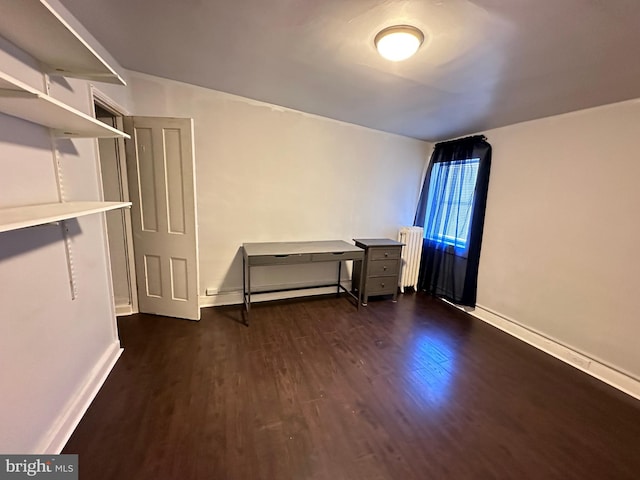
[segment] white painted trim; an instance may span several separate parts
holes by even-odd
[[[117,316],[138,313],[138,298],[136,284],[136,276],[131,215],[131,209],[125,209],[124,214],[124,239],[127,257],[128,284],[131,304],[131,309],[130,313],[114,314]],[[124,117],[130,115],[128,111],[92,84],[89,87],[89,99],[94,117],[96,104],[113,114],[119,130],[124,128]],[[130,202],[128,183],[125,142],[123,138],[115,138],[118,151],[120,187],[123,201]],[[99,140],[95,139],[94,144],[95,156],[97,163],[96,167],[98,172],[101,200],[105,199],[101,165]],[[105,247],[110,257],[108,233],[106,227],[106,217],[103,221],[105,232]],[[113,280],[110,271],[111,292],[112,296],[115,300]],[[112,265],[109,257],[109,267]]]
[[[290,288],[308,288],[307,290],[297,290],[269,293],[252,292],[251,304],[268,301],[320,295],[335,294],[337,288],[332,286],[326,287],[309,288],[313,286],[306,283],[298,284],[274,285],[259,287],[265,290],[271,289]],[[201,308],[207,307],[229,305],[243,305],[242,290],[234,290],[232,291],[220,292],[215,295],[199,297],[199,304]],[[343,279],[342,283],[345,288],[349,288],[351,281],[344,281]]]
[[[131,304],[127,304],[125,305],[116,305],[115,308],[115,315],[118,316],[127,316],[136,313],[133,308]]]
[[[104,108],[112,113],[117,116],[127,116],[131,115],[130,112],[99,89],[99,88],[92,84],[90,84],[89,87],[91,106],[93,108],[93,104],[97,102],[99,104]]]
[[[635,398],[640,400],[640,381],[631,374],[620,369],[606,364],[601,360],[577,350],[522,324],[514,319],[481,305],[476,305],[476,309],[470,309],[466,307],[461,307],[450,302],[442,300],[493,326],[566,363]]]
[[[221,292],[215,295],[206,296],[200,295],[199,298],[199,304],[200,308],[212,307],[217,306],[233,305],[237,305],[242,304],[242,291],[238,290],[226,292]]]
[[[113,368],[123,351],[117,339],[107,349],[88,375],[85,381],[71,397],[65,408],[54,422],[52,426],[39,443],[34,454],[59,454],[65,445]]]

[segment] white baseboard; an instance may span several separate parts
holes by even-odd
[[[109,374],[123,351],[117,339],[108,348],[88,375],[86,381],[74,394],[51,428],[40,442],[35,454],[59,454],[62,450]]]
[[[116,316],[126,316],[131,315],[135,313],[131,305],[127,304],[128,305],[117,305],[115,306],[115,310]]]
[[[267,287],[260,287],[266,289],[295,288],[305,288],[305,290],[296,290],[268,293],[252,292],[252,296],[251,300],[252,304],[260,302],[293,298],[336,293],[336,287],[331,286],[327,287],[318,287],[312,288],[314,285],[304,284],[271,285]],[[215,295],[199,297],[199,306],[202,308],[207,307],[229,305],[243,305],[242,290],[231,291],[221,292]],[[345,288],[349,288],[352,281],[343,281],[342,283]]]
[[[456,305],[452,304],[479,319],[521,340],[598,379],[635,398],[640,400],[640,381],[628,373],[608,365],[584,353],[578,351],[521,324],[517,321],[481,305],[477,305],[475,309],[462,308]]]
[[[200,308],[229,305],[237,305],[242,304],[242,291],[230,291],[226,292],[221,292],[214,295],[204,296],[201,295],[199,298],[199,304]]]

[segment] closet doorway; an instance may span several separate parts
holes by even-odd
[[[120,316],[133,314],[138,312],[138,298],[137,293],[131,215],[131,210],[127,208],[106,212],[107,231],[116,315]],[[130,201],[128,185],[125,146],[125,140],[121,138],[99,138],[98,143],[98,150],[104,201]],[[123,131],[123,119],[125,112],[111,101],[94,90],[93,94],[96,119],[118,129]]]

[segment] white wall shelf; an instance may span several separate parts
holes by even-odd
[[[0,0],[0,35],[8,40],[40,61],[47,73],[104,82],[126,85],[126,83],[116,71],[57,13],[51,7],[45,0]]]
[[[91,214],[103,212],[132,206],[130,202],[68,202],[44,204],[0,209],[0,232],[5,232],[69,219]]]
[[[80,137],[103,138],[119,137],[130,138],[126,133],[109,126],[84,113],[72,108],[50,96],[35,89],[0,71],[0,112],[48,127],[59,137]]]

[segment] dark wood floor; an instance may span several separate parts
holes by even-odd
[[[484,479],[596,480],[640,478],[640,402],[439,301],[421,294],[401,295],[398,302],[372,301],[358,312],[346,298],[326,297],[253,305],[251,327],[240,324],[240,307],[206,308],[200,323],[143,315],[121,318],[118,326],[125,351],[63,452],[79,454],[81,479],[183,480],[386,479]]]

